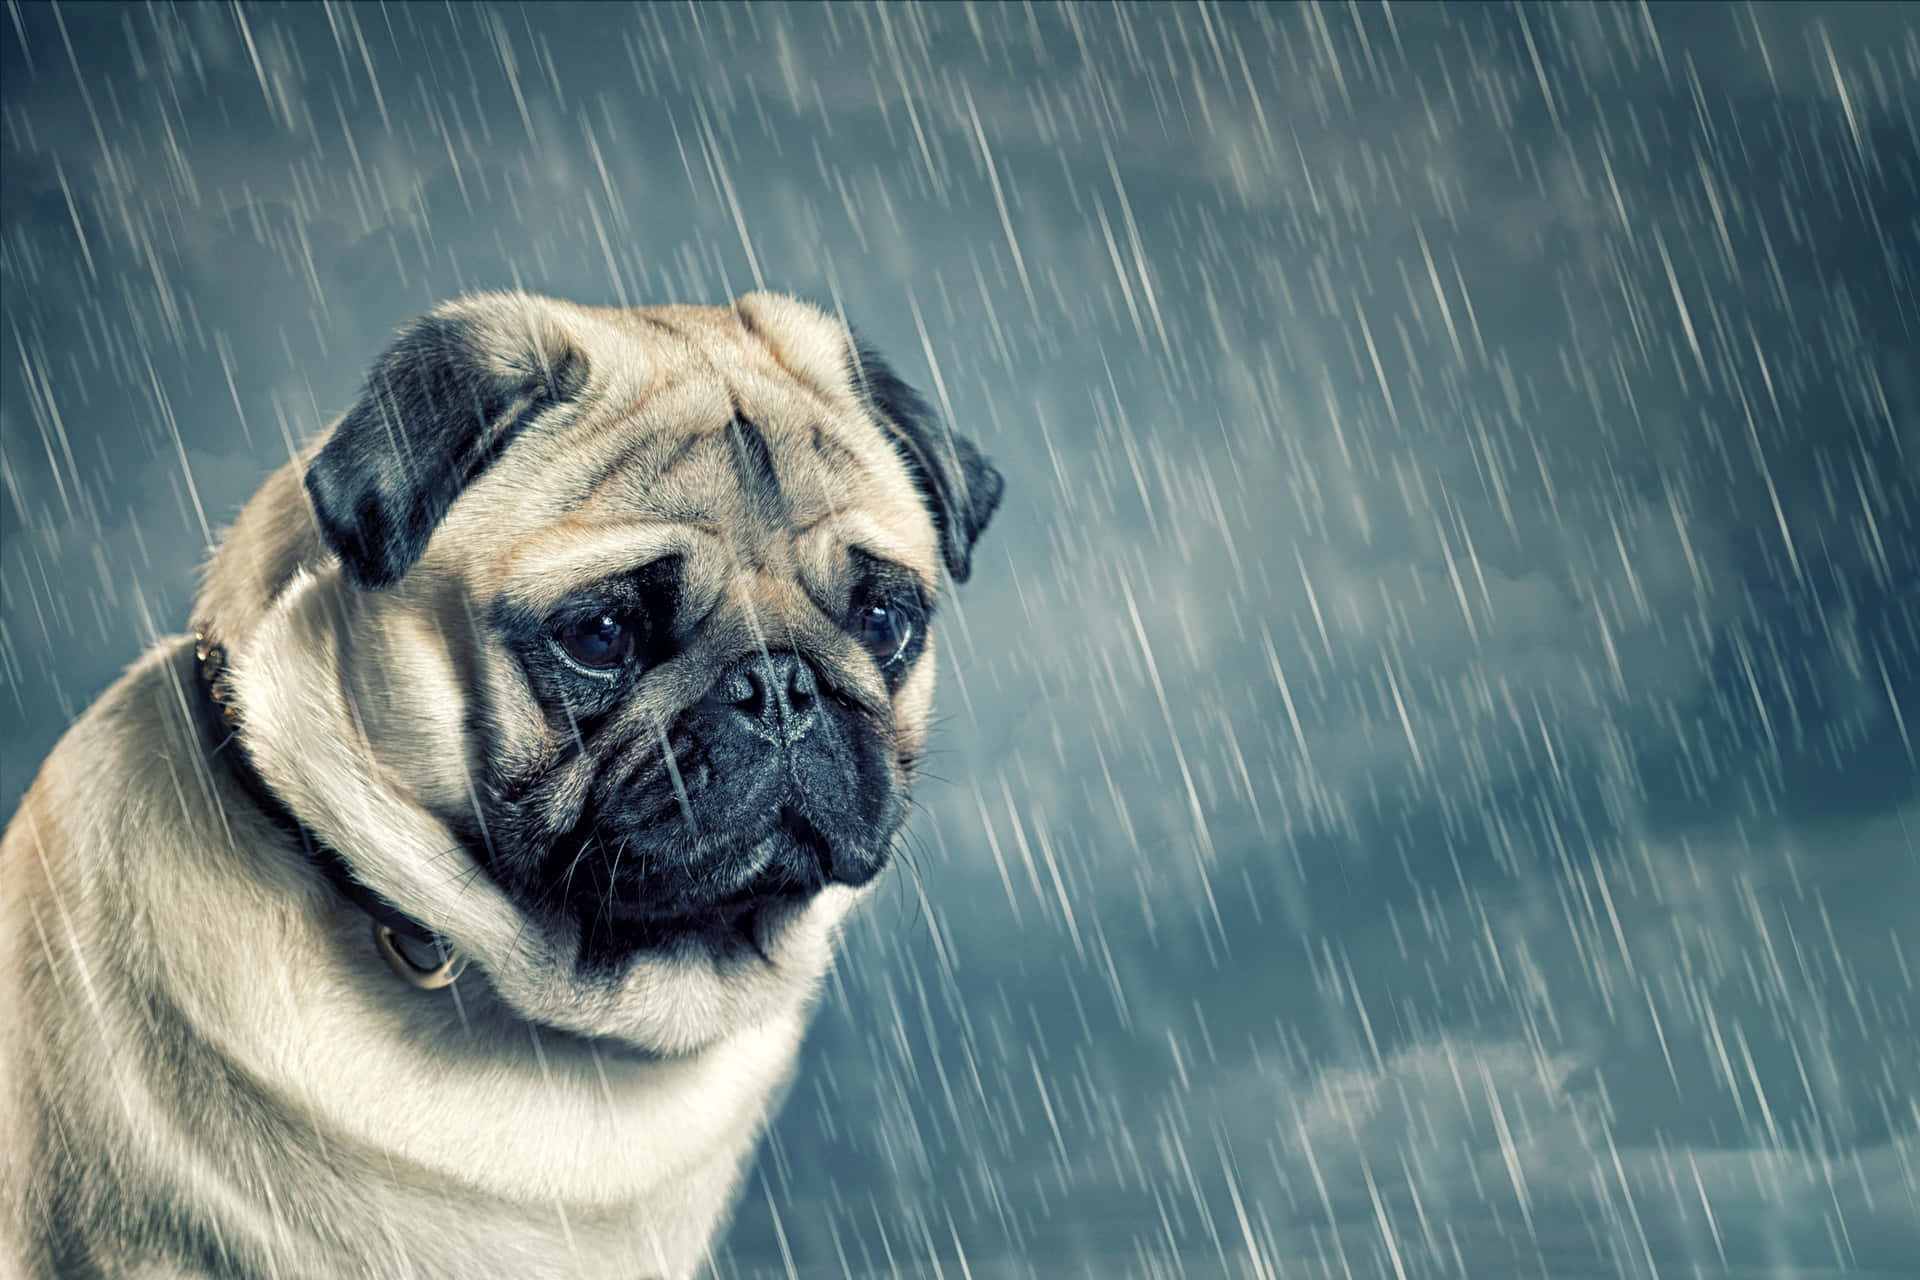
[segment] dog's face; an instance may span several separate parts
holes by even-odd
[[[944,575],[964,580],[971,547],[999,498],[1000,476],[838,322],[789,298],[750,294],[730,307],[593,310],[522,296],[490,295],[448,305],[405,330],[304,475],[321,536],[350,585],[333,593],[332,645],[345,708],[386,817],[360,812],[318,763],[292,783],[300,811],[379,889],[472,954],[510,1004],[559,1025],[667,1049],[693,1047],[818,980],[836,920],[881,870],[906,813],[913,765],[923,748],[934,676],[933,621]],[[246,740],[271,782],[303,766],[291,707],[258,729],[253,700],[292,699],[257,652],[236,662],[250,697]],[[397,813],[416,837],[368,847],[352,828],[392,824]]]

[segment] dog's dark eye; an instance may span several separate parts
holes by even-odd
[[[888,665],[902,654],[913,637],[913,620],[906,610],[895,605],[875,604],[864,608],[857,617],[855,631],[861,643],[882,666]]]
[[[633,655],[636,645],[635,627],[629,620],[611,613],[604,613],[564,625],[555,635],[556,642],[568,658],[580,666],[597,671],[609,670],[623,664]]]

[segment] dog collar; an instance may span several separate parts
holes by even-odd
[[[202,627],[194,628],[195,669],[206,719],[216,720],[212,755],[223,755],[234,776],[265,817],[286,834],[337,893],[370,918],[375,949],[398,976],[419,989],[434,990],[450,986],[462,973],[467,959],[433,931],[410,917],[379,893],[359,880],[344,857],[309,828],[276,796],[251,761],[238,734],[243,716],[234,695],[225,649]]]

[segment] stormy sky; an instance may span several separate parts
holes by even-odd
[[[396,325],[463,289],[518,286],[588,303],[715,302],[763,285],[840,309],[1001,465],[1008,496],[947,619],[940,725],[906,855],[857,926],[715,1270],[719,1276],[1903,1276],[1920,1260],[1920,297],[1920,16],[1902,5],[1616,6],[59,6],[10,3],[0,30],[0,377],[0,807],[9,811],[64,726],[154,637],[185,630],[197,564],[263,475],[341,409]]]

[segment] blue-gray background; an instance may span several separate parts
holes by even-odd
[[[1920,667],[1920,315],[1920,37],[1905,7],[1191,7],[7,6],[3,50],[2,806],[9,809],[60,730],[155,633],[181,630],[208,540],[270,468],[342,406],[394,325],[460,289],[516,285],[593,303],[720,300],[761,283],[842,308],[1001,463],[1010,489],[951,622],[939,744],[909,860],[857,928],[717,1269],[723,1275],[1560,1276],[1919,1275]]]

